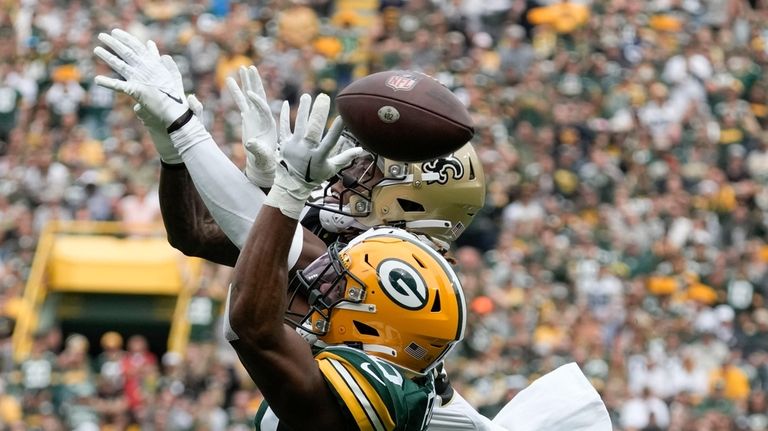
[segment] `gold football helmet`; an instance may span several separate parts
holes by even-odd
[[[336,223],[345,216],[353,217],[358,227],[394,226],[444,242],[449,243],[461,235],[485,202],[486,187],[483,167],[471,143],[467,143],[457,151],[447,156],[423,162],[412,163],[395,161],[370,154],[357,159],[348,167],[340,171],[324,190],[324,203],[316,206],[328,212],[326,218],[333,218],[332,213],[338,214]],[[355,139],[348,135],[346,139]]]
[[[367,231],[342,248],[338,243],[330,246],[327,253],[296,274],[291,284],[293,291],[292,304],[299,295],[307,298],[309,309],[303,316],[289,312],[287,318],[290,323],[308,333],[314,334],[320,342],[316,345],[350,345],[416,374],[427,373],[448,354],[457,342],[463,338],[466,320],[466,303],[457,277],[445,259],[414,236],[400,229],[392,228],[379,228]]]

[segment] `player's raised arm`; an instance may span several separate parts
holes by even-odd
[[[162,163],[159,188],[161,213],[169,244],[186,255],[203,258],[216,263],[229,266],[234,266],[240,251],[238,247],[230,240],[216,222],[208,210],[196,189],[189,172],[183,164],[172,164]]]
[[[134,111],[146,128],[160,156],[161,163],[160,182],[160,208],[169,243],[186,255],[204,258],[216,263],[234,266],[239,250],[217,224],[205,205],[196,189],[182,158],[174,147],[163,121],[137,102],[134,106]],[[198,118],[203,114],[203,106],[193,94],[186,97],[190,108]],[[149,53],[159,58],[159,53],[153,42],[149,41],[146,45]],[[179,94],[184,94],[182,82],[178,80],[176,89]]]
[[[190,172],[201,197],[208,208],[225,208],[222,212],[211,211],[235,245],[242,246],[254,219],[265,198],[264,193],[252,185],[242,173],[220,150],[191,109],[180,84],[181,76],[177,66],[169,56],[160,56],[125,31],[115,29],[110,34],[102,33],[98,37],[101,42],[112,50],[114,54],[99,46],[94,49],[95,54],[113,68],[124,80],[101,76],[96,77],[96,84],[127,94],[136,100],[148,113],[157,118],[169,136],[173,146]],[[211,172],[212,165],[217,167],[216,172]]]
[[[93,52],[113,68],[124,80],[99,75],[96,79],[96,84],[127,94],[136,100],[147,115],[154,118],[159,125],[159,130],[170,138],[172,149],[161,153],[163,160],[169,163],[179,163],[179,157],[191,176],[195,188],[216,222],[235,246],[239,248],[244,244],[248,232],[266,197],[263,191],[251,182],[221,151],[192,110],[184,94],[179,71],[170,56],[160,56],[153,43],[143,44],[126,32],[116,29],[109,34],[101,33],[98,39],[113,51],[108,51],[102,47],[97,47]],[[297,227],[289,257],[294,265],[305,250],[304,240],[311,244],[320,242],[305,237],[303,230]],[[170,219],[165,222],[173,224],[172,234],[179,236],[200,226],[187,221]],[[188,189],[163,194],[162,198],[167,200],[163,206],[167,208],[185,197],[192,195]],[[187,251],[194,249],[189,240],[183,241],[173,237],[172,242],[186,244]],[[205,219],[205,214],[190,214],[195,222]],[[208,240],[221,238],[197,236],[192,239]],[[164,215],[169,214],[177,218],[182,213],[165,211]],[[311,256],[304,260],[314,258],[317,250],[310,250]],[[174,183],[188,187],[189,183],[181,182]],[[212,247],[227,246],[216,243]],[[164,171],[166,177],[174,174]],[[193,210],[200,206],[192,205]]]
[[[329,157],[341,131],[341,120],[335,121],[325,138],[321,140],[324,125],[328,114],[330,101],[327,95],[318,96],[310,113],[310,96],[303,95],[300,102],[294,134],[290,132],[286,108],[281,115],[281,145],[275,181],[267,197],[266,204],[257,217],[235,267],[228,306],[229,320],[232,331],[238,338],[231,342],[248,372],[279,419],[291,429],[345,429],[342,410],[325,382],[306,342],[290,327],[283,323],[287,304],[288,267],[286,263],[293,234],[303,207],[312,190],[358,154],[360,149],[350,149],[337,156]],[[296,414],[296,405],[302,405],[302,414]]]

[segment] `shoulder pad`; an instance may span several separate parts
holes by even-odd
[[[331,346],[320,351],[315,358],[327,382],[354,419],[361,430],[423,430],[430,416],[434,397],[434,388],[431,377],[424,382],[417,383],[409,379],[395,366],[385,361],[369,355],[360,350],[345,346]]]

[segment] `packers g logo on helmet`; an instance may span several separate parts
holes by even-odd
[[[379,285],[390,299],[405,308],[413,310],[418,310],[422,308],[426,305],[428,298],[428,292],[424,281],[416,270],[405,262],[397,259],[386,259],[379,264],[377,271],[379,274]]]
[[[380,228],[370,230],[354,239],[341,250],[338,245],[329,246],[329,251],[297,274],[291,284],[294,293],[289,310],[300,292],[306,298],[310,309],[305,313],[289,312],[288,322],[315,336],[325,345],[347,345],[360,348],[369,354],[388,361],[411,373],[420,374],[428,372],[463,338],[466,322],[466,304],[458,279],[450,266],[441,255],[404,230],[393,228]]]

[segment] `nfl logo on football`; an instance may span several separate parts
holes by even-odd
[[[386,85],[396,91],[409,91],[413,89],[419,80],[419,77],[413,74],[409,73],[405,73],[403,74],[399,74],[389,77],[385,83]]]

